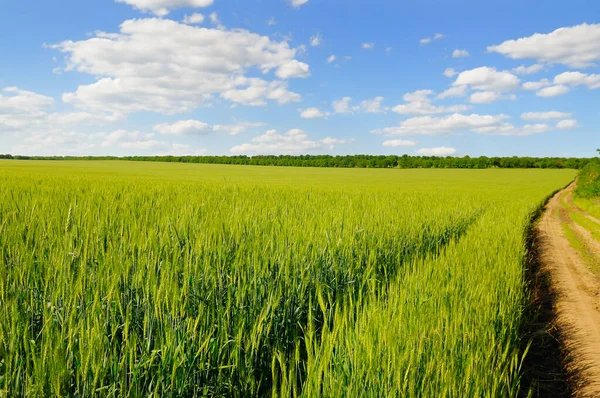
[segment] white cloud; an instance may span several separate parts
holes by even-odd
[[[459,74],[452,86],[460,86],[467,85],[476,90],[485,91],[506,91],[518,88],[520,81],[518,77],[507,71],[497,71],[496,68],[486,67],[481,67],[466,71]]]
[[[498,124],[474,129],[473,131],[482,134],[490,135],[511,136],[525,136],[544,133],[550,131],[550,126],[546,124],[529,124],[519,127],[515,126],[510,123],[502,123]]]
[[[213,133],[225,133],[231,135],[236,135],[244,132],[251,128],[264,126],[264,123],[248,122],[242,122],[231,125],[212,125],[196,120],[184,120],[169,124],[166,123],[154,125],[153,130],[165,135],[174,135],[178,136],[189,135],[205,135]]]
[[[388,147],[412,147],[417,145],[417,142],[412,140],[387,140],[383,142],[383,146]]]
[[[554,84],[574,86],[584,85],[591,89],[600,89],[600,74],[592,74],[590,75],[579,72],[565,72],[558,75],[554,77]]]
[[[212,12],[209,16],[211,23],[218,26],[218,29],[223,30],[224,28],[222,25],[217,13],[218,12]]]
[[[158,16],[165,16],[173,9],[188,7],[191,8],[202,8],[207,7],[213,4],[213,0],[115,0],[120,3],[126,3],[143,12],[151,12]]]
[[[18,133],[22,137],[32,136],[45,137],[66,137],[70,139],[79,136],[70,130],[75,126],[79,127],[104,125],[112,123],[122,119],[122,115],[118,113],[109,114],[81,112],[50,112],[50,108],[55,104],[53,98],[14,87],[10,87],[0,91],[0,133],[5,132]]]
[[[310,45],[314,47],[320,46],[322,43],[322,37],[320,33],[318,33],[310,37]]]
[[[488,51],[500,53],[513,59],[535,58],[540,62],[554,63],[579,68],[594,66],[600,59],[600,24],[585,24],[560,28],[548,34],[537,33],[531,36],[518,39],[505,41],[499,45],[488,47]]]
[[[568,118],[573,115],[570,113],[555,111],[548,111],[546,112],[529,112],[521,114],[521,119],[526,120],[541,120],[560,119],[564,119]]]
[[[52,106],[55,103],[53,98],[38,94],[30,91],[22,90],[16,87],[6,87],[0,93],[0,115],[5,114],[34,114],[43,112],[48,107]],[[3,91],[6,94],[2,94]]]
[[[407,103],[395,106],[392,110],[396,113],[404,115],[425,115],[442,113],[461,112],[470,109],[470,106],[466,105],[459,105],[446,107],[444,106],[434,106],[430,97],[435,93],[431,90],[419,90],[412,93],[405,94],[403,98]]]
[[[277,22],[275,18],[274,17],[272,18],[267,21],[267,25],[269,26],[273,26],[277,24]]]
[[[335,61],[336,59],[336,55],[332,55],[327,58],[327,63],[329,64]]]
[[[259,69],[265,75],[272,71],[281,79],[306,77],[310,74],[308,65],[295,59],[297,50],[290,48],[286,41],[277,42],[263,36],[239,29],[230,31],[197,27],[162,19],[139,19],[124,21],[120,33],[112,34],[97,32],[95,38],[79,41],[65,41],[53,47],[67,54],[67,71],[76,70],[99,78],[95,83],[80,86],[76,91],[63,96],[64,101],[86,109],[124,112],[149,111],[172,113],[188,111],[211,99],[216,95],[234,102],[252,105],[264,105],[268,99],[283,103],[299,101],[301,97],[297,94],[289,91],[285,82],[246,77],[245,73],[252,69]]]
[[[366,113],[385,113],[387,110],[387,108],[383,107],[382,104],[384,97],[379,96],[369,100],[365,100],[361,102],[360,106],[361,110],[365,112]]]
[[[420,42],[421,45],[425,45],[430,43],[435,40],[439,40],[445,37],[443,36],[445,35],[438,33],[436,33],[433,37],[429,37],[421,39]]]
[[[387,47],[385,50],[388,55],[392,53],[393,49],[392,47]]]
[[[213,131],[220,133],[225,133],[231,135],[237,135],[245,132],[250,129],[261,127],[266,125],[266,123],[258,122],[239,122],[235,124],[223,125],[213,125]]]
[[[399,126],[386,128],[381,130],[376,130],[372,133],[382,133],[391,136],[437,136],[454,134],[458,134],[462,132],[469,131],[480,134],[508,136],[522,136],[545,133],[551,130],[550,126],[546,124],[530,124],[522,126],[515,126],[505,121],[510,117],[502,114],[498,115],[483,115],[473,114],[469,115],[457,114],[441,117],[422,116],[416,117],[401,122]]]
[[[303,5],[307,3],[308,3],[309,0],[290,0],[290,3],[293,7],[298,8]]]
[[[501,98],[501,94],[491,91],[482,91],[484,92],[479,92],[473,93],[470,97],[470,102],[476,104],[489,104],[497,101]]]
[[[205,123],[195,120],[188,120],[184,121],[179,121],[171,125],[167,124],[157,124],[152,128],[162,134],[175,135],[209,134],[212,132],[212,128],[209,124]]]
[[[476,114],[466,115],[456,113],[451,115],[440,117],[424,116],[414,117],[401,122],[399,126],[386,128],[373,131],[373,133],[382,133],[393,136],[433,136],[453,134],[463,131],[475,131],[475,129],[496,126],[509,117],[505,115],[480,115]]]
[[[570,129],[574,128],[578,126],[578,122],[576,120],[572,119],[568,119],[566,120],[562,120],[557,123],[556,128],[559,129]]]
[[[538,82],[529,82],[523,83],[522,88],[526,90],[538,90],[541,88],[551,85],[550,81],[547,79],[543,79]]]
[[[330,114],[327,112],[323,112],[317,108],[312,107],[314,108],[309,108],[301,110],[301,117],[305,119],[307,119],[324,118],[326,117]]]
[[[466,96],[467,87],[468,86],[465,85],[461,86],[455,86],[448,89],[441,93],[436,97],[439,99],[443,99],[451,97],[462,97]]]
[[[360,46],[362,46],[362,48],[367,50],[372,49],[375,47],[375,43],[364,43]]]
[[[416,151],[417,154],[424,156],[448,156],[453,155],[457,152],[455,148],[447,147],[439,147],[435,148],[423,148]]]
[[[459,73],[452,68],[447,68],[443,73],[443,75],[450,78],[455,76]]]
[[[303,130],[297,129],[293,129],[283,134],[279,134],[274,130],[269,130],[263,135],[254,138],[251,143],[247,143],[231,148],[231,153],[256,154],[295,154],[306,153],[329,148],[332,149],[337,145],[345,144],[352,141],[351,140],[328,137],[324,139],[320,140],[311,139]]]
[[[500,100],[515,100],[517,96],[513,94],[511,95],[503,95],[502,93],[491,91],[482,91],[473,93],[470,97],[470,102],[474,104],[488,104],[493,103]]]
[[[455,58],[467,57],[470,56],[469,52],[466,50],[455,49],[452,54],[452,57]]]
[[[520,65],[519,67],[511,69],[513,73],[520,75],[529,75],[534,74],[542,70],[544,66],[542,65],[544,64],[534,64],[527,67],[524,65]]]
[[[309,65],[305,63],[300,62],[296,60],[292,60],[278,67],[276,74],[279,78],[283,79],[298,78],[305,78],[310,76]]]
[[[340,100],[334,101],[332,105],[335,112],[335,113],[342,114],[350,113],[354,110],[350,107],[350,102],[352,101],[352,97],[345,97],[341,99]]]
[[[569,86],[563,85],[556,85],[548,87],[547,87],[540,90],[536,93],[537,96],[542,97],[553,97],[563,95],[569,92],[570,90]]]
[[[185,15],[184,18],[183,23],[186,24],[200,24],[204,22],[205,18],[203,14],[198,13],[194,13],[190,15]]]

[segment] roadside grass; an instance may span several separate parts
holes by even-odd
[[[573,200],[574,204],[592,216],[600,220],[600,198],[583,198],[576,196],[578,195],[573,195]]]
[[[600,240],[600,226],[575,211],[571,210],[567,203],[563,200],[561,200],[561,207],[564,211],[564,217],[561,217],[561,225],[567,239],[572,247],[577,250],[587,267],[595,274],[600,275],[600,265],[597,258],[583,242],[579,235],[570,224],[570,222],[574,222],[589,231],[596,240]],[[568,220],[563,218],[568,217]]]

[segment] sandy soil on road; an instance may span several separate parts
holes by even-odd
[[[578,250],[572,247],[565,235],[561,222],[568,223],[592,255],[595,261],[600,262],[600,246],[586,230],[574,224],[561,204],[563,200],[570,206],[574,206],[570,199],[574,186],[572,185],[551,199],[547,205],[546,210],[536,227],[540,242],[541,259],[550,276],[553,292],[556,296],[554,307],[557,317],[557,321],[569,359],[567,366],[569,373],[576,375],[574,389],[577,397],[600,397],[600,279],[592,273]],[[576,211],[586,213],[579,209],[572,209]]]

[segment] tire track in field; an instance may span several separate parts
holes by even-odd
[[[542,267],[548,272],[551,283],[551,292],[555,297],[553,305],[556,316],[556,323],[561,333],[562,343],[566,351],[567,357],[566,367],[571,377],[575,397],[600,397],[600,279],[590,271],[581,253],[572,247],[563,229],[563,223],[567,223],[569,227],[576,224],[570,218],[567,211],[561,204],[574,190],[574,183],[552,198],[546,206],[546,210],[536,228],[540,240],[539,245]],[[583,242],[590,245],[594,242]]]

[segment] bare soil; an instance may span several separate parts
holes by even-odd
[[[572,221],[562,203],[570,207],[574,206],[571,197],[574,186],[573,184],[552,198],[548,203],[535,231],[538,238],[538,250],[542,267],[549,276],[551,293],[553,297],[554,321],[560,332],[563,347],[566,352],[567,359],[565,366],[572,377],[572,388],[576,397],[600,397],[600,279],[591,271],[580,251],[572,247],[563,230],[563,223],[567,223],[575,233],[596,262],[600,264],[600,245],[589,232]],[[588,220],[598,221],[579,208],[574,208],[569,210],[583,214]]]

